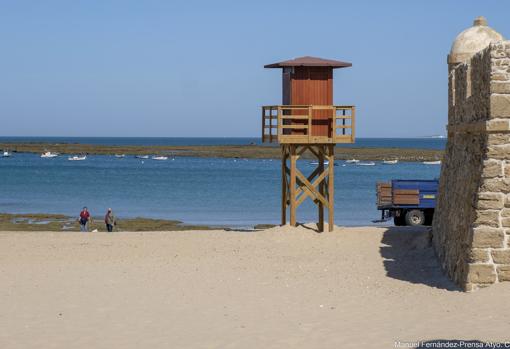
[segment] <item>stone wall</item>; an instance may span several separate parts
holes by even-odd
[[[510,41],[502,41],[491,45],[473,56],[468,63],[449,66],[448,142],[442,166],[439,188],[439,195],[433,223],[433,243],[441,263],[451,278],[464,289],[468,291],[502,281],[510,281]]]

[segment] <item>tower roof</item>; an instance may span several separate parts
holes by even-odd
[[[448,63],[453,64],[465,62],[475,54],[486,47],[492,42],[504,40],[502,35],[487,25],[487,20],[483,17],[477,17],[474,21],[473,26],[465,30],[458,35],[452,45],[448,59]]]
[[[274,68],[295,67],[300,66],[307,67],[330,67],[334,69],[337,68],[351,67],[352,63],[326,59],[308,56],[303,56],[305,57],[301,57],[276,63],[265,65],[264,68]]]

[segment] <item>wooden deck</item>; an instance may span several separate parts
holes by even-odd
[[[355,137],[355,106],[320,105],[278,105],[274,106],[262,106],[262,142],[276,142],[282,144],[321,144],[354,143]],[[326,118],[323,117],[326,112]],[[326,125],[326,133],[324,131]]]

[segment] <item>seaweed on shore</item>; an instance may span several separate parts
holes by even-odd
[[[0,231],[79,231],[79,226],[77,218],[56,214],[16,214],[0,213]],[[129,231],[133,232],[150,231],[174,231],[197,230],[205,230],[218,229],[213,227],[198,225],[188,225],[176,220],[172,220],[154,219],[137,217],[135,218],[119,219],[114,231]],[[92,221],[89,227],[90,232],[95,229],[99,231],[106,231],[102,217],[93,217]]]
[[[48,151],[64,154],[115,155],[113,154],[140,155],[152,154],[157,155],[214,158],[245,158],[268,159],[278,159],[282,156],[279,146],[245,145],[201,146],[116,146],[70,143],[59,143],[29,142],[27,143],[0,143],[0,149],[8,149],[13,152],[24,153],[35,153],[39,154]],[[427,149],[395,148],[356,148],[337,146],[335,152],[335,159],[345,160],[354,158],[365,161],[375,161],[387,159],[397,159],[401,161],[427,161],[440,160],[444,154],[443,150]],[[310,154],[304,153],[303,158],[311,158]]]

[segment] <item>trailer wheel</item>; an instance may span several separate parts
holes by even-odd
[[[419,210],[411,210],[405,214],[405,221],[406,225],[413,226],[417,226],[424,225],[425,221],[425,216],[423,211]]]

